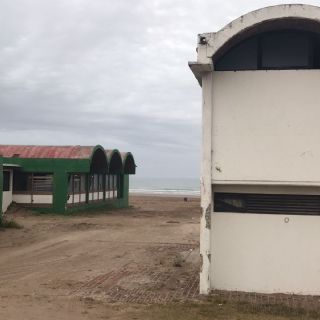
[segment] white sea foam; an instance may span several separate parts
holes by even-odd
[[[158,195],[156,194],[165,195],[177,195],[196,196],[200,196],[200,191],[194,190],[173,189],[152,189],[154,190],[148,189],[129,189],[129,193],[136,194],[143,194]]]
[[[195,179],[185,178],[175,179],[177,178],[141,178],[134,176],[130,179],[130,185],[129,192],[132,194],[158,195],[185,196],[189,196],[200,197],[200,185],[199,180]]]

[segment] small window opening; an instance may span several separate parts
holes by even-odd
[[[4,193],[6,191],[10,191],[10,179],[11,175],[10,171],[3,171],[3,189]]]

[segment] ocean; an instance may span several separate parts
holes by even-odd
[[[193,178],[143,178],[135,176],[130,176],[130,181],[129,192],[132,194],[139,194],[170,195],[193,196],[200,197],[200,184],[199,179]]]

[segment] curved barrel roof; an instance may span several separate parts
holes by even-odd
[[[135,174],[136,168],[135,160],[134,159],[133,155],[129,152],[122,152],[121,155],[123,166],[123,172],[129,174]]]
[[[320,34],[320,7],[302,4],[285,4],[266,7],[253,11],[241,16],[228,24],[217,32],[205,33],[199,35],[198,48],[197,47],[198,57],[197,62],[189,62],[190,68],[201,85],[202,80],[202,74],[213,71],[213,61],[218,59],[231,48],[250,37],[260,33],[284,29],[289,30],[298,30],[315,32]]]
[[[0,145],[0,155],[6,158],[10,158],[14,157],[21,158],[35,158],[48,159],[52,158],[57,159],[90,159],[96,147],[94,146],[78,146],[80,145],[72,146],[53,146],[19,145]]]
[[[82,146],[78,145],[70,146],[50,146],[28,145],[0,145],[0,157],[9,158],[34,159],[86,159],[91,161],[94,155],[96,155],[97,150],[102,151],[105,156],[106,162],[106,166],[111,173],[121,173],[130,174],[135,173],[135,170],[129,169],[131,170],[126,169],[126,161],[128,154],[131,157],[135,167],[134,159],[131,153],[120,153],[117,149],[109,150],[105,150],[101,145],[91,146]]]
[[[320,7],[302,4],[285,4],[266,7],[250,12],[236,19],[228,24],[216,33],[203,34],[207,39],[208,46],[207,57],[215,57],[216,55],[220,55],[236,43],[248,37],[261,32],[282,29],[288,29],[305,30],[319,32],[320,30]]]

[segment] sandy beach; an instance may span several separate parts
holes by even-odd
[[[132,306],[136,304],[140,305],[197,299],[198,287],[199,253],[198,249],[199,233],[199,199],[190,199],[186,202],[182,197],[132,196],[130,200],[131,208],[122,210],[85,212],[71,216],[36,214],[14,206],[7,214],[8,219],[13,219],[21,225],[23,229],[10,229],[0,232],[0,319],[18,320],[23,319],[45,320],[50,319],[128,319],[138,311]]]

